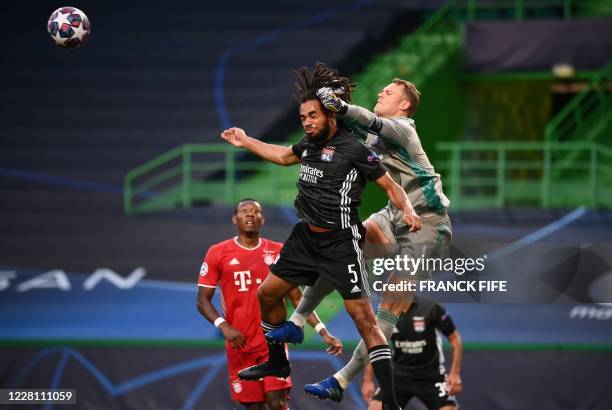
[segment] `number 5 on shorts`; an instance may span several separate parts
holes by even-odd
[[[355,270],[355,264],[349,264],[351,265],[347,265],[348,271],[349,273],[353,274],[353,278],[349,281],[354,284],[358,282],[357,273]]]

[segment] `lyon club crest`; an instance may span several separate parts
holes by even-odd
[[[321,156],[321,160],[328,162],[331,162],[332,160],[335,148],[336,147],[324,147],[322,150]]]
[[[413,319],[414,331],[419,333],[424,331],[425,329],[425,322],[424,317],[420,316],[414,316]]]

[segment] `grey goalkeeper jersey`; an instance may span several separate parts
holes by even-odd
[[[390,119],[379,117],[367,110],[355,105],[349,105],[347,111],[342,118],[346,125],[356,134],[365,139],[366,145],[375,151],[384,166],[392,177],[406,192],[418,215],[430,212],[445,214],[450,202],[443,192],[440,176],[435,171],[423,149],[412,119],[405,117],[401,117]]]

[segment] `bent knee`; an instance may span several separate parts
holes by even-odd
[[[274,300],[273,296],[269,290],[264,286],[260,286],[257,291],[257,295],[260,302],[261,303],[268,303]]]
[[[391,242],[377,223],[373,219],[369,219],[363,224],[366,229],[366,236],[365,234],[366,241],[372,244],[390,244]]]

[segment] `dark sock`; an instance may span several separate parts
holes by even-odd
[[[269,351],[269,364],[275,368],[280,368],[285,366],[288,362],[286,355],[285,348],[285,344],[278,345],[280,344],[272,344],[268,343]]]
[[[395,403],[396,401],[394,386],[390,349],[388,345],[377,345],[368,350],[368,355],[378,382],[380,389],[380,393],[383,403]]]
[[[285,344],[278,344],[268,343],[269,351],[269,357],[268,361],[270,365],[276,368],[284,367],[288,362],[286,355],[285,348]],[[261,325],[265,335],[270,331],[280,326],[271,324],[262,320]]]

